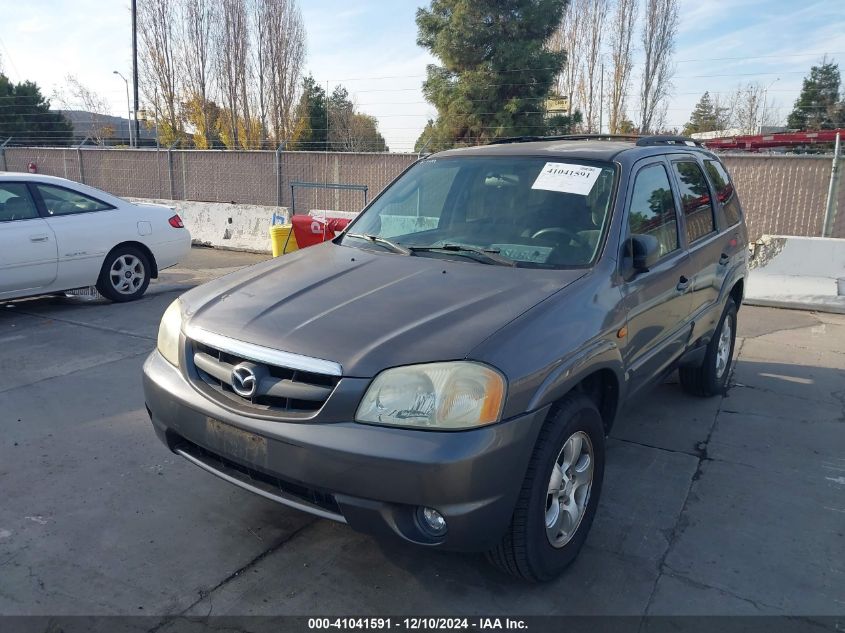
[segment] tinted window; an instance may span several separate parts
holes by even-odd
[[[37,209],[29,193],[27,186],[21,183],[6,183],[0,182],[0,222],[30,219],[38,217]]]
[[[36,184],[38,189],[44,201],[45,206],[49,215],[56,216],[112,209],[112,206],[84,194],[60,187],[41,184]]]
[[[661,257],[679,248],[676,210],[668,175],[663,165],[657,164],[646,167],[639,171],[636,178],[628,219],[629,233],[633,235],[641,234],[654,236],[658,240]]]
[[[490,251],[515,261],[518,266],[547,268],[589,265],[598,253],[612,198],[615,169],[610,163],[526,157],[457,157],[429,159],[416,164],[378,198],[356,221],[348,233],[380,236],[406,247],[418,247],[413,253],[418,256],[455,258],[454,246],[462,246]],[[372,248],[359,238],[345,237],[343,243],[351,246]],[[446,245],[450,246],[452,254],[431,252]]]
[[[725,218],[728,226],[732,226],[736,224],[741,220],[742,214],[741,207],[732,182],[726,170],[718,161],[710,160],[704,162],[706,169],[716,192],[716,196],[718,201],[722,206]]]
[[[686,229],[688,240],[691,243],[715,231],[714,213],[710,198],[710,194],[706,179],[703,172],[697,163],[693,161],[673,162],[673,167],[678,177],[680,194],[686,221]]]

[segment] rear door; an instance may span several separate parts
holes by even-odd
[[[689,335],[690,294],[692,269],[689,258],[680,238],[676,201],[669,174],[669,166],[663,157],[645,159],[637,164],[628,195],[626,216],[624,222],[625,240],[636,233],[656,237],[660,247],[660,259],[650,270],[630,276],[630,253],[622,252],[621,257],[623,276],[627,278],[622,285],[625,306],[628,317],[628,330],[622,350],[629,377],[632,392],[636,391],[658,376],[684,351]]]
[[[0,181],[0,297],[23,291],[32,290],[36,291],[51,284],[57,276],[57,247],[54,235],[46,221],[39,216],[37,207],[26,183]]]
[[[691,304],[690,309],[694,319],[717,302],[725,274],[724,241],[718,231],[712,193],[701,165],[693,155],[682,155],[671,160],[671,172],[680,197],[681,208],[684,218],[684,236],[689,252],[692,275]]]

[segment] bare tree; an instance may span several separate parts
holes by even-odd
[[[262,72],[266,75],[266,81],[263,85],[266,90],[268,127],[271,131],[277,144],[291,138],[295,122],[295,114],[306,51],[305,29],[300,12],[295,0],[257,0],[260,19],[266,29],[266,38],[263,50],[264,59]]]
[[[557,89],[560,94],[568,98],[568,115],[572,115],[573,110],[577,109],[576,98],[576,92],[580,81],[582,57],[583,53],[582,44],[584,33],[584,8],[590,0],[571,0],[568,4],[561,23],[549,41],[549,47],[555,51],[565,50],[567,54],[566,64],[557,81]]]
[[[218,64],[218,82],[221,98],[224,108],[224,125],[225,129],[221,131],[224,141],[230,147],[248,146],[249,104],[246,91],[248,71],[249,31],[244,0],[222,0],[219,4],[220,9],[219,32],[217,37],[219,54],[217,58]]]
[[[142,78],[141,84],[147,101],[153,103],[157,113],[162,113],[158,126],[160,136],[165,143],[181,139],[183,132],[180,111],[180,101],[182,90],[182,74],[180,70],[181,65],[179,57],[180,45],[177,29],[178,21],[176,6],[171,0],[142,0],[138,6],[138,21],[141,45],[139,54]]]
[[[766,114],[764,105],[765,89],[759,82],[750,82],[744,86],[738,86],[734,94],[736,105],[735,125],[747,134],[755,134],[759,126],[771,125],[772,121]]]
[[[637,0],[617,0],[610,27],[610,89],[608,95],[609,124],[608,129],[611,134],[621,133],[621,129],[626,118],[626,100],[633,64],[633,51],[632,42],[637,13]]]
[[[107,121],[110,116],[111,107],[107,99],[81,83],[78,78],[70,74],[65,77],[65,87],[55,91],[53,96],[62,107],[67,110],[83,110],[91,115],[91,127],[85,131],[97,144],[103,144],[106,139],[114,137],[116,131],[112,124]],[[127,136],[130,131],[127,126]]]
[[[214,135],[213,129],[211,96],[213,89],[215,58],[213,37],[218,28],[217,3],[213,0],[182,0],[182,14],[180,40],[183,51],[181,58],[181,71],[184,78],[187,99],[197,111],[199,122],[194,144],[203,149],[212,147]]]
[[[654,128],[655,116],[662,102],[666,100],[671,90],[671,79],[674,73],[672,62],[679,19],[678,0],[646,0],[642,37],[644,60],[640,94],[641,133],[647,133]]]
[[[599,110],[601,103],[600,70],[602,46],[602,38],[609,7],[609,0],[586,0],[583,7],[582,27],[583,27],[581,43],[583,52],[583,64],[579,84],[579,100],[583,107],[584,121],[587,132],[592,132],[598,129],[599,119]]]

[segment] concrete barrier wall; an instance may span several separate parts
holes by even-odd
[[[161,204],[173,208],[182,218],[192,237],[192,244],[232,250],[265,253],[270,253],[272,249],[269,234],[269,228],[273,223],[282,224],[289,221],[289,208],[283,207],[227,203],[138,198],[126,198],[132,202]],[[318,218],[354,218],[357,213],[322,210],[314,210],[309,214]]]
[[[754,305],[845,313],[845,240],[841,239],[766,235],[752,244],[752,252],[745,302]]]

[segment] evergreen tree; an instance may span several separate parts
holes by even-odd
[[[0,102],[3,106],[0,110],[0,139],[13,138],[14,144],[40,146],[65,146],[71,143],[73,136],[73,125],[60,112],[50,111],[50,101],[44,98],[36,84],[28,81],[22,83],[14,84],[0,72]]]
[[[820,65],[812,67],[808,76],[804,78],[801,92],[787,120],[787,127],[804,130],[834,129],[845,125],[845,104],[840,99],[840,85],[841,79],[838,65],[825,59]]]
[[[430,8],[417,10],[418,43],[439,58],[442,65],[429,65],[423,88],[424,96],[438,109],[438,118],[427,126],[417,143],[418,147],[428,143],[427,150],[436,150],[456,144],[473,144],[500,137],[545,134],[548,128],[544,105],[555,80],[565,62],[565,51],[551,51],[546,44],[561,20],[567,0],[432,0]]]
[[[706,132],[714,131],[724,129],[727,124],[726,117],[727,109],[720,106],[712,100],[708,90],[702,96],[696,105],[691,115],[689,122],[685,124],[682,134],[687,136],[693,133]]]
[[[318,85],[312,76],[308,76],[303,79],[303,91],[297,108],[296,123],[288,149],[302,151],[325,151],[328,145],[327,138],[327,127],[326,93],[324,89]]]

